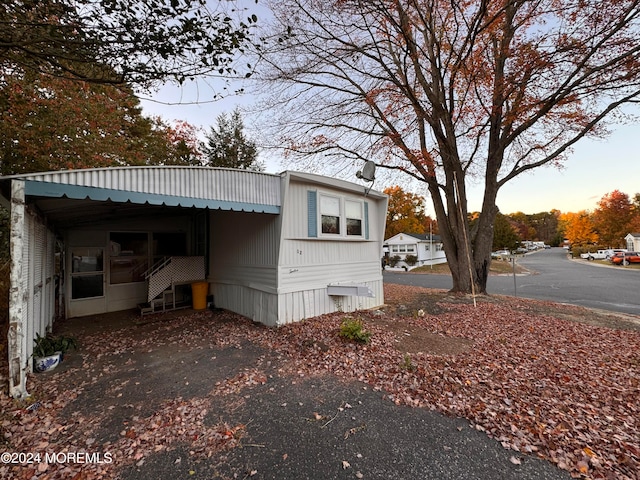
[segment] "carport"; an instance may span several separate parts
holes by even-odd
[[[280,180],[278,176],[226,169],[171,167],[125,167],[121,168],[52,172],[4,177],[0,179],[3,203],[11,211],[11,278],[8,344],[10,373],[10,391],[13,396],[26,395],[25,374],[31,370],[32,339],[49,331],[56,317],[74,317],[130,309],[147,300],[148,280],[144,275],[159,260],[174,256],[202,259],[193,280],[205,280],[209,265],[211,228],[220,229],[221,225],[213,225],[209,212],[215,210],[227,211],[237,215],[266,215],[274,221],[280,211]]]

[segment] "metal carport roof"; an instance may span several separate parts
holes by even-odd
[[[280,213],[281,201],[281,176],[249,171],[201,167],[120,167],[48,172],[0,177],[0,187],[5,198],[10,199],[10,180],[22,180],[25,185],[25,193],[50,220],[59,226],[65,226],[84,218],[86,222],[99,218],[103,220],[111,216],[133,216],[159,209],[183,208],[214,209],[276,214]]]

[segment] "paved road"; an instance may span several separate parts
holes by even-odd
[[[630,314],[640,315],[640,270],[609,266],[602,266],[592,262],[570,260],[562,248],[554,248],[529,254],[519,259],[518,263],[535,273],[528,275],[519,275],[514,279],[511,275],[489,276],[487,291],[491,294],[515,295],[520,297],[546,300]],[[451,277],[447,275],[430,275],[384,272],[384,282],[444,289],[450,289],[452,285]]]

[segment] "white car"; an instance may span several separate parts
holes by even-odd
[[[583,253],[579,256],[583,259],[592,260],[603,260],[608,258],[612,255],[607,255],[607,250],[597,250],[597,252],[593,252]]]

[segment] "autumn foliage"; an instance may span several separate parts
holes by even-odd
[[[570,244],[579,246],[598,245],[605,247],[627,247],[624,238],[628,233],[640,232],[640,194],[635,194],[635,201],[632,202],[627,194],[615,190],[603,196],[599,202],[597,208],[592,212],[586,211],[562,214],[560,218],[564,234]]]
[[[195,129],[185,122],[170,127],[160,119],[143,116],[138,100],[130,89],[67,80],[46,75],[28,76],[6,75],[0,82],[0,173],[4,175],[70,169],[132,165],[198,164]]]
[[[387,239],[399,233],[407,233],[422,234],[430,232],[437,233],[437,223],[425,214],[425,199],[421,196],[404,190],[399,186],[391,186],[382,191],[389,196],[385,231],[384,238]]]

